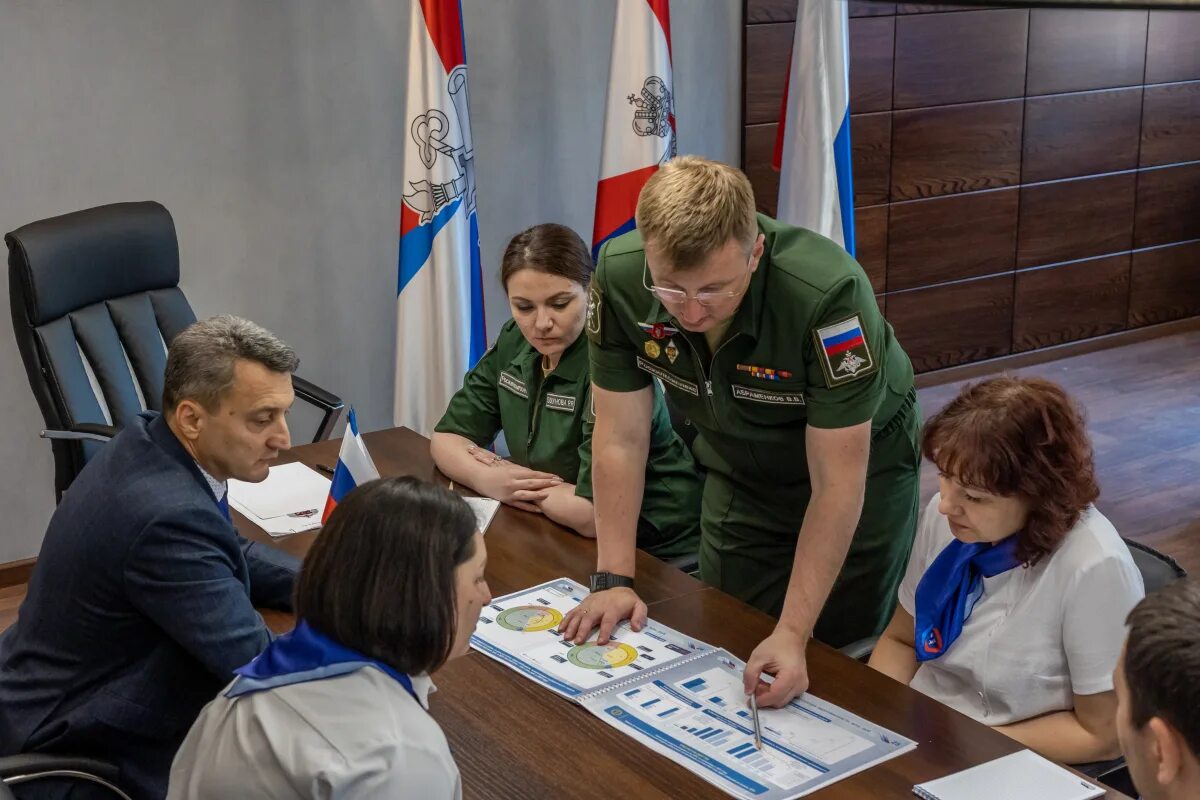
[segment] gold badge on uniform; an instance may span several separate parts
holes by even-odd
[[[661,352],[660,345],[655,341],[651,339],[644,342],[644,350],[647,356],[653,359],[657,359]]]
[[[674,364],[679,354],[679,350],[672,339],[669,339],[664,349],[668,359],[671,364]]]

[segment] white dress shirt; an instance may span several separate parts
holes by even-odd
[[[284,686],[231,698],[223,693],[204,708],[174,760],[167,800],[225,800],[229,798],[328,799],[390,798],[420,800],[460,800],[461,780],[442,730],[426,710],[433,684],[426,675],[411,677],[417,700],[397,681],[375,667],[365,667],[345,675]]]
[[[1087,695],[1113,690],[1112,674],[1123,643],[1125,616],[1145,594],[1141,577],[1129,551],[1112,525],[1095,507],[1089,506],[1055,551],[1031,568],[1018,567],[984,580],[984,592],[956,640],[941,657],[921,664],[910,686],[990,726],[1004,725],[1054,711],[1074,709],[1074,694]],[[946,519],[937,509],[940,497],[936,494],[924,511],[907,570],[898,593],[901,606],[915,618],[915,593],[922,575],[944,547],[954,539]]]

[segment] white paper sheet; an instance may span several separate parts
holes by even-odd
[[[247,510],[256,517],[265,520],[315,510],[318,516],[324,507],[330,491],[331,481],[302,463],[292,463],[271,467],[267,479],[258,483],[251,483],[233,479],[229,481],[229,502],[245,514]]]

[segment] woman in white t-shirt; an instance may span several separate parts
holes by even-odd
[[[1060,387],[1046,380],[1005,376],[970,386],[925,425],[922,453],[939,468],[939,491],[924,510],[894,616],[870,658],[871,666],[1060,762],[1081,764],[1118,755],[1112,673],[1122,646],[1125,616],[1144,595],[1141,577],[1124,542],[1107,519],[1091,504],[1099,494],[1083,414]]]
[[[461,778],[441,728],[427,710],[433,686],[427,674],[466,652],[482,606],[491,601],[485,577],[486,548],[470,507],[458,495],[410,477],[371,481],[350,492],[336,507],[305,559],[296,587],[297,626],[237,672],[235,680],[202,711],[174,759],[167,800],[224,800],[228,798],[271,798],[275,800],[375,800],[461,800]]]

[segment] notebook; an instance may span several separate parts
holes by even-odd
[[[562,620],[589,592],[571,579],[561,578],[494,600],[483,610],[471,646],[549,690],[580,705],[597,718],[737,798],[745,800],[793,800],[914,748],[916,743],[806,693],[782,709],[759,709],[763,747],[755,747],[752,715],[741,686],[745,664],[731,654],[651,620],[638,632],[622,622],[607,645],[599,646],[594,637],[579,646],[562,638],[557,630]]]
[[[1104,795],[1104,789],[1081,778],[1027,749],[939,779],[914,786],[913,792],[924,800],[1088,800]]]

